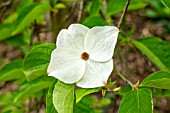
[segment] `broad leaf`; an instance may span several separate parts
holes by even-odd
[[[53,92],[55,85],[57,82],[57,80],[54,80],[51,85],[48,91],[48,93],[46,99],[46,113],[57,113],[57,112],[53,104],[53,99],[52,101],[53,97],[52,99],[53,95]]]
[[[25,77],[22,69],[23,63],[23,59],[17,59],[19,60],[15,60],[9,63],[4,65],[0,70],[0,81],[7,81],[12,80],[21,79],[25,80]]]
[[[8,39],[5,40],[6,43],[13,46],[20,46],[25,45],[31,42],[30,41],[32,31],[29,29],[25,30],[24,30],[21,36],[21,33],[20,35],[16,35],[8,38]]]
[[[142,38],[137,40],[133,40],[132,43],[144,54],[154,63],[160,68],[163,70],[168,71],[170,72],[170,51],[169,53],[170,47],[170,43],[164,41],[156,37],[154,37],[150,36],[152,37]]]
[[[54,79],[48,76],[42,76],[30,82],[24,84],[20,86],[19,90],[17,92],[17,96],[14,98],[14,102],[20,101],[20,100],[28,98],[31,96],[34,96],[34,94],[43,90],[43,89],[47,89],[51,84]]]
[[[55,44],[43,44],[41,45],[35,46],[26,56],[24,60],[24,64],[23,68],[24,72],[26,75],[27,80],[29,81],[34,79],[38,77],[43,75],[47,75],[47,67],[50,61],[51,53],[56,46]]]
[[[92,93],[97,92],[103,88],[93,88],[89,89],[85,88],[80,88],[75,91],[76,97],[76,103],[77,103],[85,96]]]
[[[114,93],[121,95],[124,95],[129,92],[132,91],[132,87],[130,85],[126,85],[128,86],[121,87],[119,91],[117,92]]]
[[[11,34],[16,34],[20,32],[25,28],[28,26],[36,19],[40,16],[44,14],[46,12],[51,9],[50,4],[49,6],[48,2],[43,2],[39,3],[33,3],[27,6],[28,7],[20,8],[23,9],[19,11],[18,17],[16,21],[16,26],[15,26],[16,28],[14,32]]]
[[[102,103],[100,102],[95,98],[92,96],[87,96],[83,98],[82,98],[80,102],[79,103],[75,103],[74,106],[73,112],[74,111],[73,113],[101,113],[101,111],[102,110],[98,110],[94,108],[94,104],[98,104]],[[99,109],[99,106],[97,106],[98,108]]]
[[[8,23],[6,24],[0,24],[0,41],[10,37],[12,36],[12,33],[14,29],[14,24],[10,24]]]
[[[164,5],[168,8],[170,9],[170,0],[161,0]]]
[[[55,86],[53,93],[53,103],[56,109],[59,113],[73,113],[74,96],[74,84],[66,84],[60,81],[59,80]]]
[[[144,88],[138,89],[139,88],[135,89],[132,91],[124,95],[124,96],[121,102],[119,110],[119,113],[152,113],[153,107],[152,96],[152,92],[149,90]]]
[[[153,73],[143,80],[141,84],[140,85],[140,86],[144,86],[157,88],[166,89],[170,89],[170,73],[162,71],[158,72]]]
[[[91,16],[87,18],[83,21],[83,23],[84,25],[90,28],[94,27],[95,26],[101,26],[108,25],[108,23],[99,16]]]
[[[90,11],[90,15],[93,16],[97,15],[99,11],[101,8],[102,3],[101,2],[103,1],[99,0],[93,0],[93,1]]]

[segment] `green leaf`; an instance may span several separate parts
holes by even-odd
[[[28,26],[36,19],[38,18],[46,12],[51,9],[50,4],[49,6],[48,2],[41,2],[39,3],[33,3],[28,6],[24,8],[22,9],[24,10],[19,11],[18,18],[17,18],[15,27],[16,27],[14,32],[11,34],[16,34],[20,32]]]
[[[46,113],[57,113],[57,112],[53,104],[52,98],[53,100],[52,96],[53,98],[53,92],[55,85],[57,82],[57,80],[54,80],[51,85],[48,91],[48,93],[46,99]]]
[[[0,41],[10,37],[12,36],[11,32],[12,33],[14,29],[14,24],[10,24],[8,23],[6,24],[0,24]]]
[[[99,16],[91,16],[87,18],[83,21],[83,23],[84,25],[90,28],[94,27],[95,26],[101,26],[108,25],[108,23]]]
[[[56,45],[54,44],[43,44],[41,45],[35,46],[26,56],[24,59],[24,63],[23,68],[25,74],[28,81],[30,81],[38,77],[43,75],[47,75],[47,71],[46,73],[47,67],[50,61],[51,53],[56,47]]]
[[[154,63],[160,68],[163,70],[168,71],[170,72],[170,51],[169,53],[170,47],[170,43],[164,41],[159,38],[151,36],[152,37],[142,38],[137,40],[133,40],[132,43],[144,54]]]
[[[18,16],[19,15],[15,12],[16,13],[13,13],[7,17],[4,21],[4,23],[13,23],[16,19]]]
[[[119,110],[119,113],[152,113],[153,107],[152,96],[152,92],[150,90],[143,88],[139,89],[137,88],[132,91],[124,95],[124,96],[121,102]]]
[[[53,93],[53,103],[56,109],[59,113],[73,113],[74,96],[74,84],[66,84],[60,81],[59,80],[55,86]]]
[[[50,0],[50,4],[53,6],[55,6],[57,2],[57,0]]]
[[[140,86],[144,86],[157,88],[164,89],[170,89],[170,73],[169,72],[159,71],[161,72],[157,72],[153,73],[143,80],[141,84],[140,85]]]
[[[99,110],[94,109],[94,104],[100,104],[102,103],[98,102],[98,100],[92,96],[88,96],[90,95],[87,96],[83,98],[82,98],[80,102],[74,104],[74,109],[73,110],[74,112],[72,113],[101,113],[101,111]],[[98,106],[97,106],[98,108],[100,107]]]
[[[33,96],[34,96],[34,94],[38,92],[43,91],[43,89],[47,89],[51,84],[54,79],[55,78],[52,78],[48,76],[42,76],[30,82],[24,84],[20,86],[20,87],[15,98],[14,97],[14,102],[17,102],[30,97]]]
[[[90,11],[90,15],[93,16],[97,15],[100,9],[101,9],[101,4],[102,6],[101,0],[93,0],[93,1]]]
[[[75,91],[76,97],[76,103],[77,103],[85,96],[92,93],[97,92],[102,89],[101,87],[99,88],[94,88],[88,89],[90,88],[86,89],[88,88],[80,88]]]
[[[4,65],[0,70],[0,81],[7,81],[19,79],[24,79],[25,81],[25,76],[22,70],[23,63],[23,59],[17,59],[19,60],[15,60],[9,63]]]
[[[22,46],[28,44],[30,42],[31,34],[32,33],[31,30],[28,29],[26,30],[21,34],[23,35],[19,34],[21,35],[17,35],[10,37],[9,38],[5,40],[6,43],[13,46]]]
[[[112,86],[116,83],[116,81],[112,81],[114,82],[110,81],[106,86],[106,88],[110,88]]]
[[[121,95],[124,95],[129,92],[132,91],[132,87],[130,85],[126,85],[128,86],[121,87],[119,91],[117,92],[114,93]]]
[[[107,5],[107,10],[108,16],[114,15],[118,13],[123,11],[125,7],[126,1],[127,0],[120,0],[122,1],[116,0],[108,0]],[[142,1],[144,0],[131,0],[130,3],[129,8],[128,6],[128,10],[135,10],[144,8],[147,4]]]
[[[161,1],[166,7],[170,9],[170,1],[168,0],[161,0]]]

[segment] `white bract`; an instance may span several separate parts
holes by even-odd
[[[52,76],[56,78],[65,83],[69,84],[76,83],[77,86],[84,88],[92,88],[96,87],[105,86],[107,82],[107,80],[111,73],[113,69],[113,62],[112,58],[117,40],[117,38],[119,31],[117,27],[111,26],[94,27],[90,29],[83,25],[79,24],[71,24],[68,29],[65,29],[61,30],[57,38],[57,43],[56,41],[57,48],[52,52],[51,57],[50,63],[47,70],[49,76]]]

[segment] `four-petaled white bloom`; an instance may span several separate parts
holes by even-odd
[[[77,86],[84,88],[92,88],[96,87],[105,86],[107,82],[107,80],[111,73],[113,69],[113,62],[112,58],[117,40],[118,33],[119,31],[117,27],[111,26],[94,27],[90,29],[80,24],[71,24],[68,29],[65,29],[61,30],[57,38],[57,43],[56,41],[57,48],[52,52],[51,57],[50,63],[47,70],[49,76],[52,76],[56,78],[65,83],[71,84],[75,82]]]

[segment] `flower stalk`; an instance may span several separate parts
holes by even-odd
[[[129,80],[125,78],[117,68],[115,64],[114,63],[114,67],[117,73],[125,82],[131,86],[133,86],[133,85]]]

